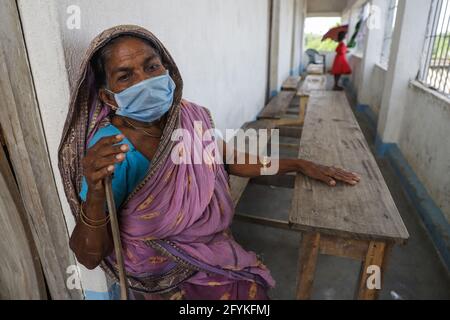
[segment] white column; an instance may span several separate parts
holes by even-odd
[[[371,0],[371,17],[368,23],[368,32],[365,41],[364,55],[361,66],[361,82],[358,93],[358,103],[368,105],[370,104],[371,90],[370,84],[371,84],[370,78],[372,75],[373,69],[378,62],[379,64],[382,52],[388,7],[390,1],[386,0]]]
[[[291,62],[291,71],[293,76],[298,76],[300,72],[300,66],[302,62],[303,44],[304,23],[305,15],[305,8],[306,0],[295,0],[295,9],[293,13],[294,15],[294,24],[292,53]]]
[[[270,56],[269,93],[271,97],[277,94],[279,89],[278,79],[279,65],[280,36],[280,16],[281,0],[273,0],[272,15],[271,27]]]
[[[294,35],[294,49],[293,64],[292,68],[295,76],[298,76],[300,73],[301,66],[303,62],[304,40],[304,30],[306,14],[306,0],[296,0],[296,27]]]
[[[382,143],[394,143],[398,142],[399,134],[401,129],[403,116],[406,107],[408,87],[410,81],[416,78],[420,68],[425,39],[430,8],[433,0],[399,0],[399,2],[396,25],[394,30],[388,70],[380,113],[378,127],[378,134]]]

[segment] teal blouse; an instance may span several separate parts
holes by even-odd
[[[129,151],[125,154],[126,156],[124,160],[120,163],[116,162],[112,180],[112,188],[117,209],[125,201],[127,197],[145,177],[150,165],[150,161],[140,152],[136,149],[130,141],[125,137],[123,141],[118,144],[127,144],[129,147]],[[97,143],[101,138],[111,136],[122,134],[122,133],[118,128],[111,124],[98,130],[88,145],[88,149]],[[82,200],[86,201],[88,186],[84,176],[82,179],[82,187],[79,195]]]

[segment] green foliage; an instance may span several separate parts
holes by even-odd
[[[441,59],[450,58],[450,46],[449,48],[450,40],[450,34],[444,34],[446,35],[441,35],[436,37],[434,41],[432,56],[432,59]]]
[[[336,50],[338,43],[329,39],[326,40],[322,42],[322,40],[321,42],[322,36],[309,33],[310,34],[306,34],[305,38],[306,44],[306,49],[314,49],[318,51],[332,52]]]

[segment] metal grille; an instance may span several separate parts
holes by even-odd
[[[430,12],[429,23],[424,54],[424,62],[420,73],[419,80],[429,87],[450,97],[450,0],[433,0],[432,7]]]
[[[393,33],[395,25],[397,13],[398,4],[398,0],[390,0],[385,27],[384,35],[382,52],[381,57],[381,61],[380,61],[382,65],[386,66],[388,65],[391,48],[392,42]]]

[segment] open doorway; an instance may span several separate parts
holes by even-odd
[[[341,17],[308,17],[305,21],[305,53],[308,49],[315,50],[322,56],[325,61],[325,72],[330,69],[335,55],[335,51],[338,43],[329,39],[322,41],[322,37],[328,30],[341,24]],[[313,63],[312,57],[305,55],[304,59],[310,63]],[[316,59],[315,63],[323,63],[323,61],[317,61]]]

